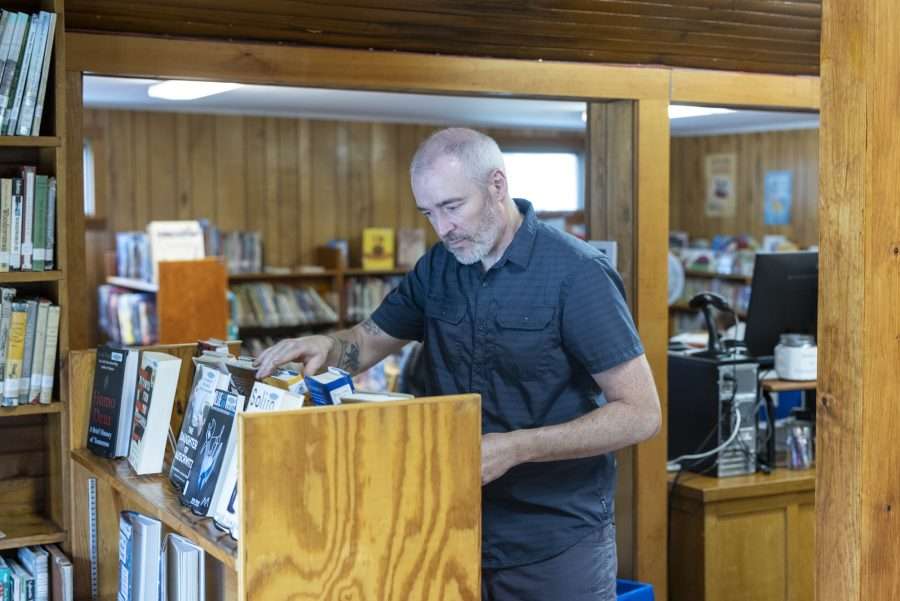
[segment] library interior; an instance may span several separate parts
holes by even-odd
[[[663,601],[882,601],[900,592],[896,512],[900,451],[891,442],[900,418],[892,400],[900,390],[900,323],[892,309],[900,281],[900,213],[893,202],[900,116],[888,91],[900,83],[900,48],[890,27],[900,16],[893,0],[619,0],[525,3],[381,2],[129,3],[122,0],[19,0],[0,4],[0,601],[394,601]]]

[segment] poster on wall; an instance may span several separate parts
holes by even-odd
[[[736,173],[736,158],[735,154],[706,155],[705,167],[706,177],[706,190],[705,211],[706,217],[734,217],[736,210],[736,193],[735,189]]]
[[[764,180],[764,225],[788,225],[791,221],[791,214],[793,187],[793,171],[767,171]]]

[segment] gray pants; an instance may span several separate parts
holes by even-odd
[[[501,569],[483,569],[482,574],[482,601],[615,601],[617,563],[615,540],[615,526],[611,523],[592,533],[574,546],[558,555],[537,563]]]

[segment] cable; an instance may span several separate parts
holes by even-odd
[[[734,424],[730,437],[723,443],[714,449],[703,453],[682,455],[668,462],[667,463],[667,468],[673,471],[677,469],[674,465],[686,460],[693,460],[705,458],[715,454],[732,444],[738,435],[741,424],[741,419],[740,412],[731,407],[734,414]]]

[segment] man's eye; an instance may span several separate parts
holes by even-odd
[[[461,205],[456,204],[454,205],[450,205],[446,207],[446,208],[448,212],[452,212],[456,211],[459,207]]]

